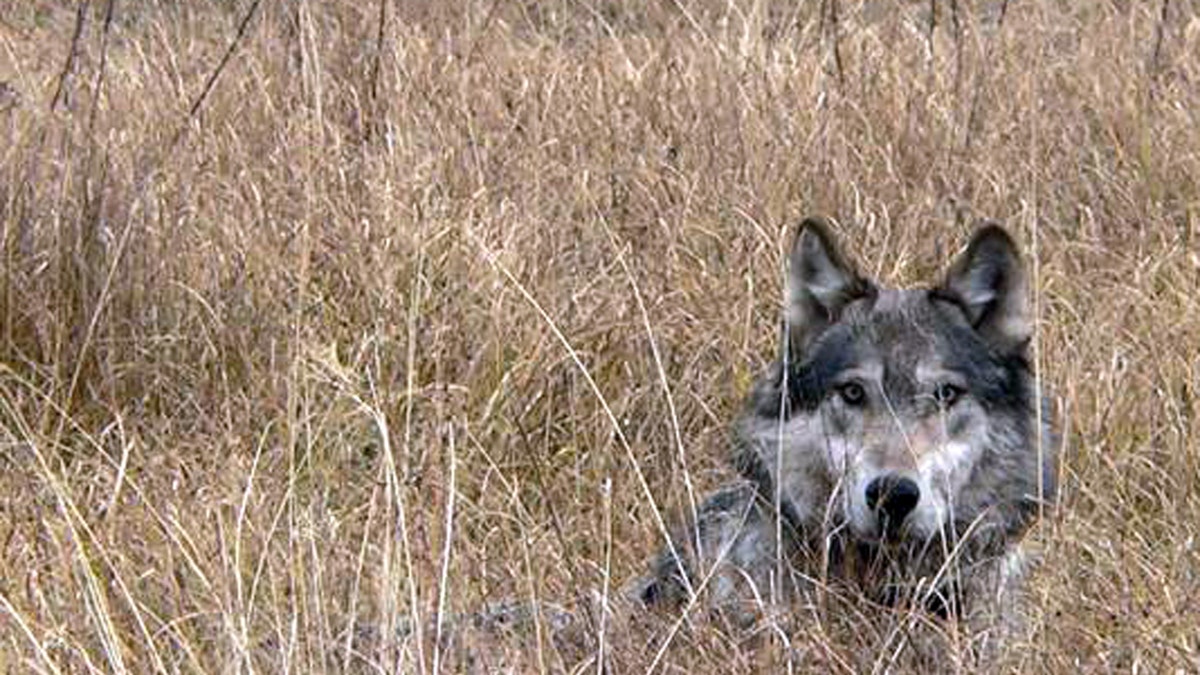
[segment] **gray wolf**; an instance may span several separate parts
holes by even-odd
[[[733,432],[738,483],[716,492],[696,508],[696,518],[680,530],[631,591],[651,608],[690,605],[703,593],[705,605],[743,623],[767,606],[810,594],[817,588],[846,590],[876,607],[904,608],[956,620],[965,618],[984,625],[1008,612],[1022,573],[1021,538],[1055,498],[1055,446],[1049,412],[1037,387],[1029,356],[1032,325],[1025,270],[1015,242],[999,225],[982,225],[939,282],[929,288],[889,289],[863,276],[839,250],[826,220],[808,219],[800,225],[789,255],[785,307],[778,356],[754,386]]]

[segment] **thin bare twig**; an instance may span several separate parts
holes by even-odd
[[[76,18],[73,35],[65,63],[59,77],[55,92],[49,106],[50,111],[55,109],[60,102],[64,102],[67,94],[67,83],[75,66],[79,50],[79,42],[85,26],[88,9],[90,5],[90,0],[85,0],[77,6]]]
[[[951,24],[954,38],[955,48],[955,95],[957,99],[961,91],[961,85],[963,74],[964,64],[963,37],[962,25],[958,0],[951,0]]]
[[[378,98],[378,90],[381,68],[381,60],[385,35],[385,28],[387,17],[386,9],[387,7],[387,0],[380,0],[379,5],[377,30],[375,51],[370,78],[369,91],[371,100],[374,101]]]
[[[929,15],[927,35],[926,34],[930,68],[932,71],[932,65],[935,53],[935,46],[934,37],[938,22],[938,9],[937,0],[930,0],[929,7]]]
[[[1169,0],[1162,0],[1160,11],[1159,19],[1156,26],[1155,35],[1155,43],[1151,59],[1151,77],[1156,78],[1160,70],[1160,59],[1169,9]]]
[[[212,71],[201,92],[196,98],[189,109],[189,119],[195,116],[212,90],[217,80],[240,45],[250,22],[253,18],[261,4],[261,0],[255,0],[239,24],[237,32],[216,68]]]
[[[839,84],[844,86],[845,82],[844,70],[840,47],[840,33],[839,10],[838,0],[829,0],[831,44]]]
[[[100,39],[100,62],[93,88],[87,128],[87,135],[90,141],[93,135],[95,123],[97,116],[97,110],[101,92],[104,86],[107,66],[108,46],[108,40],[112,23],[114,17],[116,0],[108,0],[105,9],[105,17]]]

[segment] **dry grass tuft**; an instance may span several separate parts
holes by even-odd
[[[7,672],[427,672],[434,669],[596,670],[594,634],[551,640],[552,603],[580,613],[605,591],[614,599],[695,493],[726,481],[726,426],[753,376],[771,354],[788,226],[809,212],[835,214],[854,253],[892,284],[922,279],[961,242],[975,216],[1004,219],[1036,257],[1042,372],[1069,411],[1063,510],[1035,533],[1045,562],[1035,578],[1033,636],[995,669],[1040,672],[1196,670],[1200,665],[1200,300],[1200,27],[1194,2],[715,2],[252,3],[0,3],[0,466],[0,670]],[[662,672],[885,669],[898,645],[852,615],[791,616],[748,646],[702,618],[682,630],[654,664]],[[508,599],[549,603],[511,643],[468,662],[453,615]],[[665,626],[635,632],[620,612],[605,618],[605,660],[614,672],[639,672],[655,661]],[[952,650],[919,658],[955,669]]]

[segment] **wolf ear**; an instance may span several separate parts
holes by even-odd
[[[952,302],[962,309],[969,323],[993,346],[1002,351],[1018,351],[1023,349],[1031,336],[1032,328],[1026,296],[1025,271],[1016,245],[1008,233],[997,224],[987,223],[975,233],[963,254],[953,263],[940,287],[935,290],[935,295]]]
[[[799,226],[790,255],[787,281],[786,336],[785,344],[793,359],[798,359],[813,339],[840,318],[843,311],[849,304],[874,292],[872,284],[862,277],[840,253],[829,230],[827,221],[820,218],[808,218]]]

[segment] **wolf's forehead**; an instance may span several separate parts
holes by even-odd
[[[894,373],[916,374],[918,370],[940,367],[945,338],[946,321],[934,308],[925,291],[885,289],[880,291],[871,307],[852,319],[862,356],[872,359]]]
[[[907,306],[915,305],[923,294],[917,291],[885,288],[879,290],[872,306],[872,313],[883,314],[890,314],[904,311]]]

